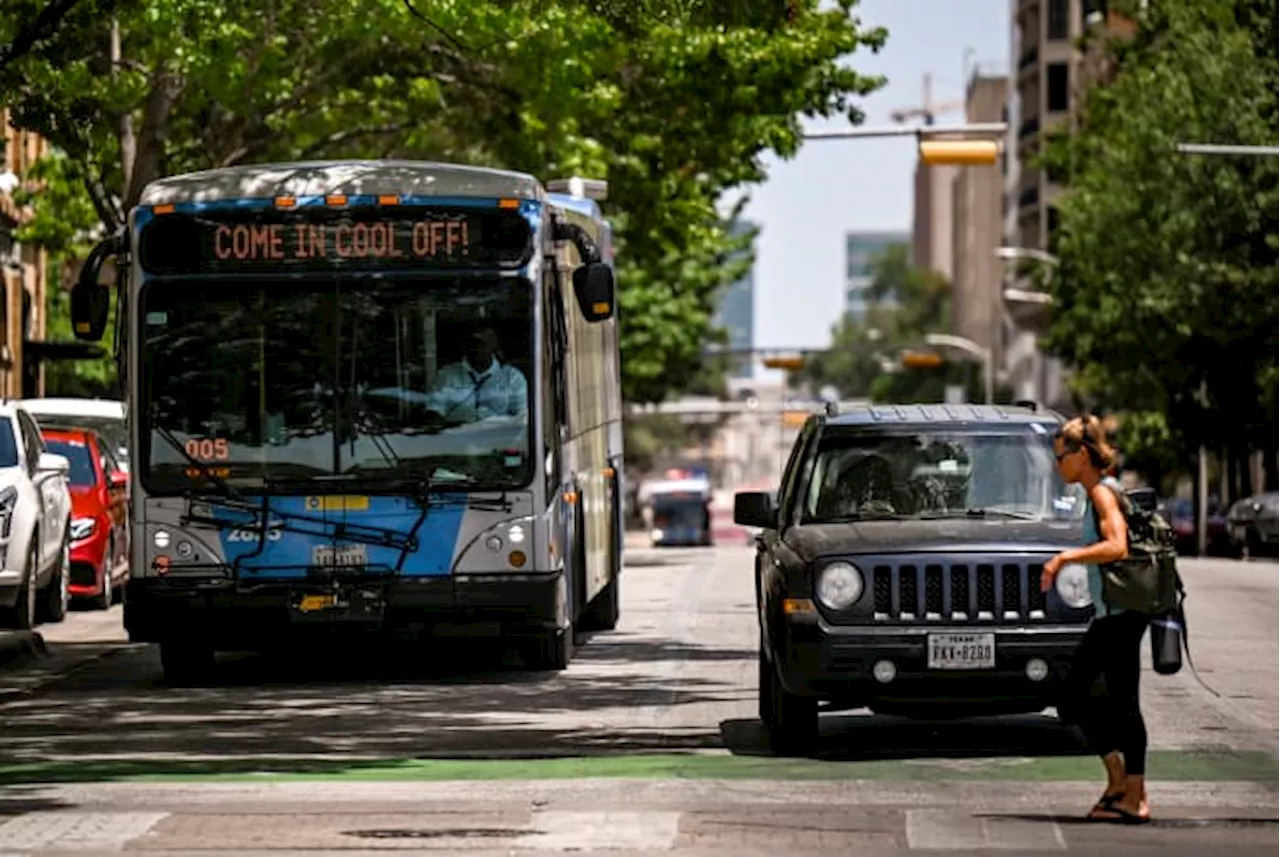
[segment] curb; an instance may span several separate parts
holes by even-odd
[[[48,650],[42,635],[35,631],[0,631],[0,664],[4,664],[21,658],[25,656],[44,657],[48,655]]]

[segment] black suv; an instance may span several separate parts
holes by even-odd
[[[929,718],[1039,711],[1054,703],[1054,690],[1094,611],[1084,566],[1064,566],[1047,594],[1040,591],[1041,564],[1056,552],[1082,543],[1083,490],[1063,484],[1055,468],[1052,437],[1062,417],[1029,407],[912,405],[861,407],[848,413],[810,417],[795,442],[777,495],[754,492],[735,495],[734,522],[758,529],[755,578],[760,631],[759,712],[775,751],[806,752],[817,738],[819,701],[832,711],[869,706],[873,711]]]

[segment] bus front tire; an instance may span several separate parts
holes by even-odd
[[[160,643],[160,655],[165,683],[177,686],[188,686],[197,685],[208,681],[211,677],[215,663],[215,657],[213,649],[207,646],[183,641],[165,641]]]
[[[615,575],[611,580],[598,594],[596,598],[590,605],[578,624],[579,629],[583,631],[615,631],[620,615],[619,579],[615,570]]]
[[[573,653],[573,634],[570,629],[547,632],[526,642],[521,656],[529,668],[536,670],[561,671],[567,668]]]

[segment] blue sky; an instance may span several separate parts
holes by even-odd
[[[768,181],[750,190],[751,201],[745,216],[762,227],[756,243],[755,343],[757,347],[824,347],[843,304],[844,234],[850,230],[910,230],[915,149],[911,137],[807,142],[791,161],[770,160]],[[885,75],[888,84],[862,101],[866,125],[889,125],[892,110],[919,106],[923,99],[923,75],[931,73],[934,102],[963,99],[966,66],[980,65],[984,72],[1007,72],[1010,35],[1010,0],[863,0],[854,12],[864,24],[887,27],[889,40],[879,54],[859,50],[846,61],[861,72]],[[849,126],[845,119],[809,122],[810,130],[833,130]],[[963,121],[962,110],[938,116],[939,125]]]

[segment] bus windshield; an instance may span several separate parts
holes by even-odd
[[[295,279],[212,279],[148,282],[141,291],[140,473],[145,486],[154,493],[178,493],[207,486],[192,458],[236,487],[317,491],[323,482],[339,490],[344,477],[428,480],[432,483],[503,489],[526,486],[534,475],[530,455],[531,288],[528,280],[511,277],[369,277],[355,274]]]

